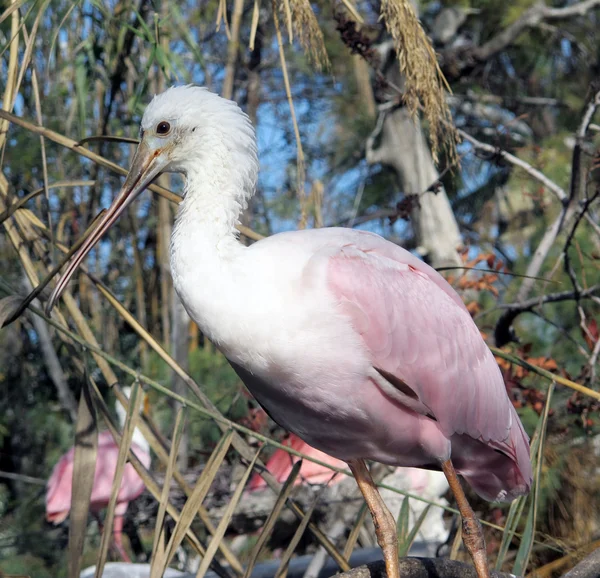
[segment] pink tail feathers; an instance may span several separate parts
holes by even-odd
[[[457,440],[452,440],[453,448],[452,459],[458,471],[481,497],[489,501],[510,501],[529,492],[532,482],[532,469],[530,459],[529,439],[513,406],[513,424],[507,440],[496,449],[465,436],[458,436]]]

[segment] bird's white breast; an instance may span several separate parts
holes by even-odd
[[[175,287],[188,312],[202,330],[230,360],[261,379],[262,385],[274,391],[254,392],[257,396],[303,398],[303,404],[327,411],[327,407],[335,403],[336,395],[354,396],[352,383],[361,384],[369,364],[358,337],[339,311],[327,287],[325,270],[320,271],[310,264],[311,274],[306,276],[307,265],[315,253],[313,249],[294,242],[286,242],[285,236],[278,235],[270,240],[262,241],[248,248],[239,246],[234,250],[225,249],[226,254],[200,251],[201,243],[186,242],[184,250],[173,251],[172,270]]]

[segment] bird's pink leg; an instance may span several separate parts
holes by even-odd
[[[476,517],[465,495],[453,465],[450,459],[442,462],[442,469],[447,479],[456,500],[462,519],[462,539],[473,561],[478,577],[479,578],[490,578],[490,574],[486,554],[485,540],[480,522]]]
[[[127,554],[125,550],[122,542],[122,538],[124,522],[124,516],[116,514],[114,518],[113,533],[113,537],[114,545],[124,562],[131,563],[131,560]]]
[[[378,543],[382,549],[388,578],[400,578],[398,546],[396,527],[396,521],[386,506],[377,488],[363,459],[358,459],[347,462],[364,497],[373,519]]]

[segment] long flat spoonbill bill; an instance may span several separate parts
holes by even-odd
[[[207,337],[222,351],[256,399],[279,424],[313,446],[348,463],[372,513],[389,578],[399,578],[395,524],[370,475],[365,460],[444,471],[463,518],[463,536],[480,578],[489,576],[482,529],[464,495],[457,473],[484,499],[508,501],[529,491],[531,481],[528,438],[507,393],[499,368],[459,296],[436,271],[405,250],[373,233],[341,228],[296,231],[274,235],[247,247],[238,241],[235,225],[255,190],[259,170],[254,126],[236,104],[198,86],[170,87],[151,101],[142,118],[139,144],[122,190],[64,271],[47,305],[50,309],[85,256],[131,202],[162,172],[176,172],[185,175],[184,198],[179,208],[171,240],[171,270],[174,286],[187,311]]]

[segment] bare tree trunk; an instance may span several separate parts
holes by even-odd
[[[229,41],[225,77],[222,90],[222,96],[228,99],[232,99],[234,82],[239,50],[239,39],[241,23],[243,11],[244,0],[234,0],[231,29],[231,37]]]
[[[404,79],[400,73],[392,42],[384,42],[377,46],[381,64],[379,71],[388,82],[388,86],[378,80],[373,89],[377,99],[385,110],[380,109],[377,127],[367,141],[366,159],[369,164],[382,163],[393,169],[397,176],[401,191],[406,195],[418,195],[418,203],[413,203],[411,218],[419,254],[424,257],[435,267],[462,264],[457,249],[461,244],[460,232],[446,193],[442,186],[436,187],[436,193],[426,192],[439,178],[428,143],[418,119],[413,117],[404,107],[388,108],[399,99],[397,88],[404,89]],[[375,140],[379,141],[376,147]]]
[[[375,118],[377,113],[375,100],[371,84],[370,71],[370,67],[361,55],[356,54],[352,56],[354,69],[354,73],[360,98],[367,113],[370,118]]]
[[[457,249],[461,243],[458,226],[445,191],[442,186],[436,193],[424,192],[438,180],[439,176],[432,159],[428,144],[418,120],[412,118],[408,110],[404,108],[399,108],[385,115],[378,147],[367,146],[367,160],[369,164],[382,163],[392,168],[397,175],[402,192],[406,195],[417,194],[419,202],[413,206],[412,219],[418,250],[435,267],[447,265],[461,265]]]

